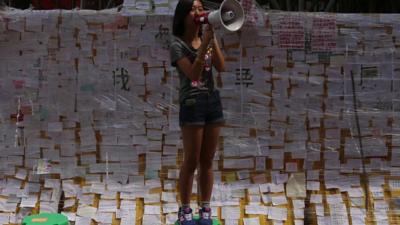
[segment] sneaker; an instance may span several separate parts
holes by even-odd
[[[199,211],[199,221],[198,225],[211,225],[213,224],[211,216],[211,208],[209,207],[202,207]]]
[[[183,210],[179,209],[178,216],[179,225],[197,225],[196,221],[193,218],[192,209],[190,208],[186,208]]]

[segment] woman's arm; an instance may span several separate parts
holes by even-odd
[[[202,74],[204,66],[204,60],[208,45],[213,37],[213,33],[212,29],[206,29],[205,33],[204,34],[204,38],[199,48],[198,49],[198,53],[196,58],[192,64],[189,59],[186,57],[181,58],[177,61],[177,65],[188,78],[192,80],[199,80]]]
[[[213,66],[215,67],[218,72],[222,72],[225,71],[225,59],[223,55],[217,40],[215,37],[212,40],[213,49],[212,62]]]

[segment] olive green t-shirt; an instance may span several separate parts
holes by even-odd
[[[177,61],[182,58],[186,57],[193,63],[198,54],[196,49],[186,44],[183,40],[178,37],[173,36],[170,45],[170,53],[171,65],[177,68],[179,75],[180,82],[179,97],[180,102],[181,102],[188,98],[201,93],[206,92],[211,92],[214,88],[214,79],[212,73],[212,64],[211,60],[212,52],[212,48],[208,46],[205,56],[205,62],[203,72],[200,79],[197,81],[193,81],[188,78],[181,70],[178,66]]]

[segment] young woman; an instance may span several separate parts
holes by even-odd
[[[172,66],[176,67],[179,74],[180,82],[179,98],[180,104],[179,120],[182,133],[184,153],[184,159],[180,169],[179,182],[180,198],[181,204],[178,215],[178,220],[181,225],[195,225],[196,223],[192,218],[192,210],[190,207],[190,199],[195,169],[199,168],[200,201],[199,220],[199,225],[212,225],[210,202],[214,180],[213,176],[212,165],[221,127],[224,121],[219,91],[215,89],[214,80],[212,72],[212,66],[219,72],[224,70],[225,62],[220,48],[217,41],[214,37],[214,32],[212,26],[206,24],[203,31],[202,26],[194,21],[195,19],[204,12],[203,5],[200,0],[180,0],[177,5],[173,21],[173,38],[170,46],[171,60]]]

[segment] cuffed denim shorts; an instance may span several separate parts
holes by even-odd
[[[214,90],[210,92],[203,92],[187,98],[183,100],[180,104],[179,120],[180,126],[189,125],[203,125],[215,123],[224,123],[223,111],[220,96],[218,90]]]

